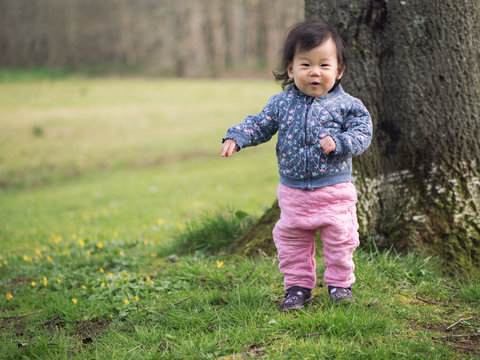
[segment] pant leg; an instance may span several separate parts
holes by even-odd
[[[355,281],[353,255],[354,251],[359,245],[358,225],[356,214],[356,192],[352,192],[352,188],[347,190],[342,197],[342,201],[327,206],[325,216],[328,220],[328,224],[321,228],[321,234],[323,245],[324,260],[326,267],[324,275],[324,280],[327,285],[342,287],[350,287]],[[350,184],[355,191],[353,184]]]
[[[273,235],[278,254],[279,266],[279,270],[284,276],[284,288],[286,290],[293,286],[299,286],[310,289],[315,288],[316,278],[316,264],[314,259],[315,249],[314,236],[316,231],[289,228],[281,218],[277,223],[273,231]]]
[[[315,270],[316,266],[314,258],[315,248],[314,238],[316,229],[308,224],[304,215],[309,206],[305,200],[306,192],[298,189],[294,189],[280,184],[277,193],[281,214],[280,219],[275,226],[273,233],[274,242],[277,248],[280,272],[284,275],[284,287],[287,289],[293,286],[299,286],[311,289],[315,288],[316,278],[316,274]]]

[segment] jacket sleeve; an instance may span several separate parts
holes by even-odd
[[[226,139],[231,139],[235,140],[239,148],[239,150],[245,147],[258,145],[265,142],[269,141],[274,134],[278,131],[278,95],[274,95],[268,102],[260,113],[256,115],[249,115],[241,122],[229,128],[226,135],[222,140],[222,144]]]
[[[344,125],[344,131],[337,134],[331,135],[337,145],[334,154],[340,156],[357,156],[364,152],[369,146],[371,142],[373,131],[373,126],[369,112],[361,102],[360,100],[356,99],[347,107]]]

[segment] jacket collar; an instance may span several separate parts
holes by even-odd
[[[294,84],[289,87],[289,88],[295,95],[312,99],[316,99],[322,101],[328,100],[337,96],[344,92],[342,87],[341,84],[337,84],[330,92],[323,96],[319,98],[314,98],[305,94],[298,89],[295,84]]]

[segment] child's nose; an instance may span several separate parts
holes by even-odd
[[[312,66],[310,70],[311,75],[314,76],[319,76],[321,73],[321,68],[316,66]]]

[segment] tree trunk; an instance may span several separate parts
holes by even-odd
[[[398,1],[372,0],[337,0],[334,5],[326,1],[306,0],[306,19],[323,17],[337,28],[346,41],[349,51],[349,67],[344,86],[346,91],[361,99],[370,111],[374,122],[374,137],[370,150],[354,160],[355,182],[359,197],[357,208],[362,240],[372,239],[380,247],[416,251],[440,256],[458,272],[468,272],[480,265],[480,141],[480,2],[464,0],[418,0]],[[270,232],[279,216],[278,206],[274,206],[247,236],[241,239],[243,248],[250,254],[255,253],[249,243],[260,245],[255,234],[259,227],[263,228],[260,234]],[[271,219],[268,224],[262,220]],[[261,245],[268,249],[271,245]]]

